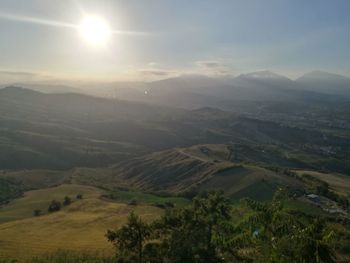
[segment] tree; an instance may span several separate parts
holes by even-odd
[[[70,205],[72,201],[71,200],[68,196],[65,196],[64,198],[63,205],[66,206]]]
[[[141,263],[145,261],[143,261],[143,251],[146,241],[150,238],[151,232],[150,226],[141,220],[143,219],[131,212],[128,218],[127,224],[123,226],[116,231],[108,230],[106,236],[109,241],[113,243],[117,250],[121,255],[122,257],[133,258],[136,256],[137,262]]]
[[[48,212],[52,212],[59,211],[61,208],[61,203],[59,201],[53,200],[52,201],[50,205],[49,204]]]
[[[301,218],[302,214],[294,215],[289,211],[284,208],[284,203],[286,196],[283,190],[276,192],[272,203],[262,203],[245,198],[244,203],[254,212],[242,222],[240,228],[242,232],[245,228],[250,234],[250,247],[253,248],[253,257],[257,257],[266,262],[308,262],[312,263],[329,262],[333,262],[334,253],[330,245],[330,240],[332,236],[332,232],[326,230],[324,223],[320,220],[315,220],[310,223],[308,217]]]
[[[302,262],[318,263],[325,262],[330,263],[335,262],[334,258],[335,254],[331,246],[331,242],[334,237],[334,232],[327,229],[326,225],[324,221],[319,219],[314,219],[313,222],[306,227],[300,230],[295,236],[295,249],[295,258],[299,258]]]
[[[231,207],[228,200],[224,197],[223,193],[217,192],[194,198],[192,207],[176,210],[168,210],[164,216],[159,221],[155,223],[154,228],[157,233],[157,237],[160,239],[167,258],[171,262],[220,262],[224,254],[228,252],[226,245],[225,245],[228,238],[233,232],[230,213]]]

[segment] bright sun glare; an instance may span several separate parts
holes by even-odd
[[[86,41],[88,43],[94,45],[103,45],[107,43],[112,33],[110,28],[108,24],[103,18],[95,16],[86,16],[81,23],[79,27],[79,31],[80,33]]]

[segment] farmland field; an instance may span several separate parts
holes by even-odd
[[[112,253],[112,247],[107,241],[104,235],[108,229],[112,229],[124,224],[129,213],[133,210],[147,221],[157,218],[162,212],[162,210],[150,205],[143,205],[131,206],[124,203],[106,201],[99,198],[103,191],[93,187],[76,185],[62,185],[58,187],[27,192],[23,198],[17,199],[12,202],[0,210],[0,217],[4,223],[0,223],[0,257],[13,258],[28,258],[32,256],[55,251],[59,249],[67,249],[79,251],[93,251],[97,250],[104,253]],[[67,195],[73,197],[77,194],[83,194],[83,200],[73,200],[72,204],[55,213],[47,214],[37,217],[33,217],[32,213],[34,209],[46,209],[52,199],[61,200]]]

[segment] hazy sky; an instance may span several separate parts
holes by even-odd
[[[107,79],[144,79],[164,77],[182,73],[225,74],[237,74],[256,70],[269,69],[294,78],[304,72],[318,69],[350,75],[350,0],[148,0],[0,0],[0,69],[5,75],[9,72],[30,72],[63,77]],[[85,15],[97,15],[104,18],[113,30],[122,32],[113,34],[105,46],[92,46],[84,41],[74,25],[79,25]],[[21,74],[27,77],[31,74]]]

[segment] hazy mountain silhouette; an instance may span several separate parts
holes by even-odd
[[[350,96],[350,78],[340,75],[330,73],[321,71],[313,71],[302,76],[295,81],[298,83],[298,86],[306,90],[314,91],[319,92],[335,95],[341,95]]]
[[[154,105],[160,105],[180,108],[193,109],[204,107],[212,107],[230,109],[232,105],[238,102],[315,102],[313,101],[321,102],[334,101],[347,99],[350,95],[350,79],[346,77],[325,72],[317,71],[308,73],[294,81],[284,76],[266,70],[239,75],[238,77],[221,76],[213,77],[201,75],[188,74],[152,82],[122,82],[100,83],[85,84],[76,88],[68,85],[50,84],[37,84],[31,83],[23,84],[24,87],[39,91],[46,93],[81,93],[100,97],[133,101],[142,102]]]

